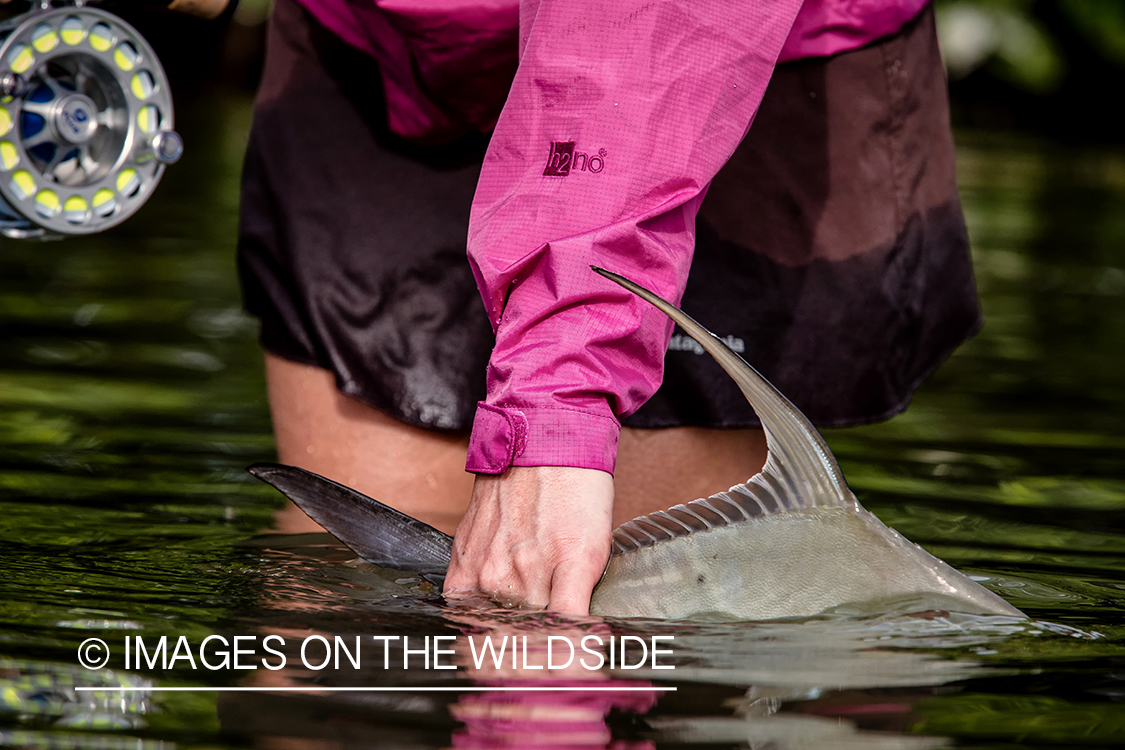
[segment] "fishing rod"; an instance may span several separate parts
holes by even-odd
[[[98,233],[123,222],[147,202],[167,166],[180,160],[184,143],[174,129],[174,111],[167,77],[152,47],[135,28],[113,13],[88,6],[85,0],[35,0],[29,11],[0,21],[0,233],[11,238],[51,238]],[[213,5],[215,0],[178,0],[170,5]]]

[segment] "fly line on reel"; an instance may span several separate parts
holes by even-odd
[[[167,78],[153,50],[135,29],[115,15],[79,4],[57,7],[44,2],[31,11],[0,24],[0,233],[17,238],[92,234],[112,227],[136,212],[152,193],[166,165],[180,159],[183,143],[173,129],[173,109]]]

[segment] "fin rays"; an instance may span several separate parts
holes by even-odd
[[[856,503],[827,444],[803,414],[755,370],[710,332],[676,307],[651,292],[621,276],[595,267],[595,271],[638,295],[664,312],[704,348],[735,381],[761,420],[767,437],[768,455],[763,471],[746,481],[723,492],[625,523],[613,532],[613,555],[699,531],[708,530],[761,517],[816,507],[848,507]]]

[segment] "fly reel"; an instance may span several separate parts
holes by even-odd
[[[56,8],[45,0],[32,10],[0,24],[0,233],[18,238],[91,234],[110,228],[136,212],[150,196],[167,164],[179,159],[184,145],[173,129],[173,107],[165,74],[153,50],[135,29],[113,14],[84,6],[84,0]]]

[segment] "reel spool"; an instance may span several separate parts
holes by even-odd
[[[54,237],[95,233],[117,225],[136,212],[152,193],[167,164],[179,160],[184,144],[173,128],[173,109],[166,76],[153,50],[135,29],[113,14],[85,6],[83,0],[56,8],[47,0],[29,12],[0,24],[0,232],[11,238]]]

